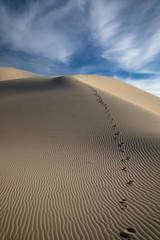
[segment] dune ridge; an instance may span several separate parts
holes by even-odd
[[[92,86],[108,93],[113,94],[113,95],[130,102],[142,107],[157,114],[160,114],[160,102],[159,97],[153,95],[140,89],[130,85],[130,84],[122,82],[122,81],[109,77],[93,75],[72,75],[73,77],[82,82]]]
[[[83,75],[83,82],[72,76],[62,76],[64,77],[31,78],[0,82],[0,116],[0,203],[0,239],[67,239],[140,239],[144,240],[159,239],[160,229],[160,210],[159,206],[160,200],[160,163],[159,159],[160,153],[159,146],[160,126],[160,119],[154,103],[151,111],[146,107],[139,106],[111,92],[103,91],[102,86],[96,87],[87,81]]]
[[[0,67],[0,81],[8,80],[17,79],[23,78],[36,77],[40,76],[40,75],[26,71],[13,68],[7,67]]]

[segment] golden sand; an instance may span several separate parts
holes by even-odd
[[[29,72],[25,71],[12,68],[6,67],[0,67],[0,81],[6,80],[10,80],[15,79],[23,78],[38,77],[39,75]]]
[[[39,78],[34,76],[24,79],[13,79],[17,77],[15,72],[10,71],[10,75],[13,80],[0,82],[0,189],[0,239],[5,240],[33,239],[42,240],[62,239],[67,240],[74,239],[124,239],[128,237],[139,240],[159,240],[160,232],[160,150],[160,125],[159,98],[115,79],[96,76],[72,76]]]

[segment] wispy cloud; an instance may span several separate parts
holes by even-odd
[[[90,44],[99,48],[100,56],[105,59],[118,64],[121,68],[134,71],[140,71],[148,65],[146,64],[156,61],[156,57],[160,54],[160,27],[159,23],[160,19],[159,15],[160,9],[159,1],[155,0],[106,0],[74,0],[58,0],[34,1],[28,0],[21,11],[16,11],[9,8],[5,1],[2,1],[0,12],[0,30],[1,44],[7,45],[11,50],[20,51],[31,54],[35,54],[44,57],[57,61],[68,63],[69,59],[76,53],[81,51],[81,49],[86,47],[89,39]]]
[[[134,86],[143,90],[152,94],[160,97],[160,76],[159,78],[147,80],[143,79],[132,80],[130,79],[124,81]]]
[[[147,79],[139,79],[125,78],[127,79],[118,76],[114,76],[114,78],[118,79],[127,83],[136,87],[152,94],[160,97],[160,75],[158,76],[156,76],[149,79],[145,78]]]
[[[118,63],[120,68],[121,67],[128,70],[133,70],[135,71],[143,69],[146,65],[156,59],[157,55],[160,54],[160,24],[159,26],[160,18],[160,6],[159,2],[155,0],[151,1],[142,1],[133,0],[135,1],[120,0],[122,1],[116,0],[110,1],[100,0],[96,0],[92,5],[91,18],[92,34],[97,43],[101,47],[102,51],[101,55],[102,57]]]
[[[70,1],[55,1],[47,0],[45,1],[29,1],[28,5],[24,8],[22,12],[14,12],[10,10],[7,6],[3,4],[0,9],[0,18],[1,23],[0,27],[1,37],[1,44],[7,44],[8,47],[13,50],[40,55],[40,56],[49,58],[56,61],[61,61],[67,64],[69,57],[76,51],[75,42],[74,44],[75,36],[72,31],[72,25],[69,21],[69,18],[74,18],[75,12],[74,14],[75,5]]]

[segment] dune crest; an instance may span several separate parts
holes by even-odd
[[[0,81],[15,79],[23,78],[36,77],[41,76],[37,74],[36,74],[26,71],[13,68],[5,67],[0,67]]]
[[[80,81],[106,92],[112,94],[125,100],[133,103],[157,114],[160,114],[160,98],[153,95],[138,88],[137,88],[119,80],[112,78],[103,76],[91,75],[71,75],[75,78]]]

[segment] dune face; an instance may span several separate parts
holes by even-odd
[[[46,240],[55,239],[125,239],[158,240],[160,233],[160,168],[159,155],[160,118],[157,106],[159,99],[151,95],[149,99],[143,95],[142,102],[134,103],[126,97],[120,97],[121,93],[116,94],[113,86],[108,87],[108,92],[100,85],[95,87],[96,79],[93,75],[93,85],[90,77],[89,83],[86,76],[76,76],[48,78],[31,78],[0,82],[0,135],[0,220],[0,239],[42,239]],[[133,95],[138,93],[136,88],[126,85]],[[97,77],[97,83],[101,78]],[[114,90],[109,92],[110,87]]]
[[[153,95],[135,87],[116,79],[108,77],[100,76],[92,75],[73,75],[75,78],[87,84],[111,94],[112,94],[126,101],[128,101],[148,110],[154,112],[152,113],[160,114],[160,102],[159,98]]]
[[[39,75],[29,72],[25,71],[12,68],[4,67],[0,67],[0,81],[7,80],[16,79],[23,78],[27,78],[39,76]]]

